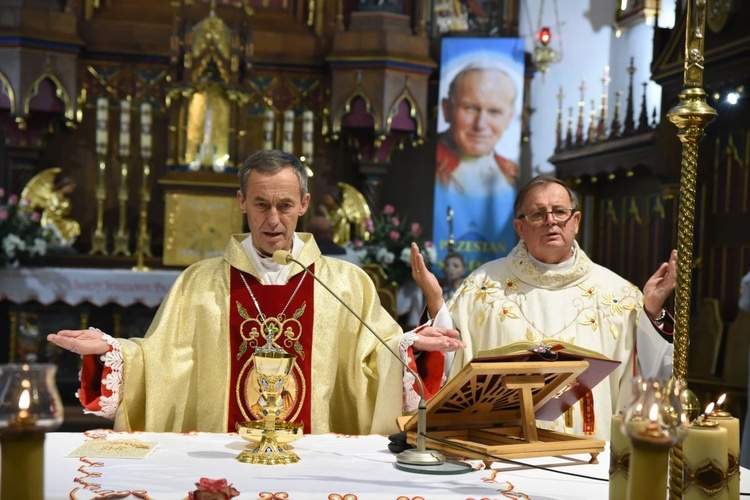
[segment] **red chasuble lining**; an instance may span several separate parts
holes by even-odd
[[[303,422],[305,434],[311,432],[310,416],[311,412],[311,363],[314,310],[314,279],[300,272],[284,285],[262,285],[251,275],[244,273],[244,277],[251,289],[266,319],[266,325],[274,330],[274,344],[296,357],[296,364],[289,382],[282,394],[285,404],[285,420]],[[233,431],[237,422],[259,419],[258,386],[251,359],[255,348],[266,344],[265,334],[261,330],[263,321],[237,269],[230,267],[230,304],[229,310],[231,373],[228,421],[228,430]],[[305,278],[296,294],[295,290],[303,278]],[[314,273],[314,265],[309,268]]]

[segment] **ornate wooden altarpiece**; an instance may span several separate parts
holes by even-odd
[[[249,6],[244,6],[244,15],[231,27],[215,12],[216,4],[212,1],[206,16],[194,22],[191,2],[184,2],[176,18],[170,42],[170,79],[172,86],[167,90],[168,130],[166,164],[168,171],[159,181],[165,192],[165,225],[163,261],[165,265],[185,266],[204,258],[219,255],[223,252],[228,234],[243,232],[243,220],[236,199],[237,180],[233,173],[248,147],[242,120],[243,108],[250,101],[252,92],[250,80],[254,50],[250,23],[253,11]]]

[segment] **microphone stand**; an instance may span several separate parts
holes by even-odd
[[[420,396],[417,412],[418,416],[417,427],[416,448],[404,450],[396,456],[399,463],[415,466],[430,465],[428,466],[442,465],[446,460],[443,454],[435,450],[426,450],[426,405],[424,387],[419,375],[370,327],[357,313],[302,263],[294,258],[290,252],[283,250],[276,250],[273,255],[273,259],[277,264],[285,265],[293,262],[297,264],[335,298],[365,326],[375,337],[401,364],[409,373],[413,375],[418,384]]]

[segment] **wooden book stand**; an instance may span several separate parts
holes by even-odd
[[[597,374],[593,385],[585,386],[583,380],[591,378],[581,375],[589,369],[589,362],[583,359],[568,361],[487,361],[476,359],[468,364],[427,403],[427,447],[454,456],[480,459],[492,463],[492,457],[512,459],[519,458],[591,453],[590,463],[597,463],[597,455],[604,450],[606,441],[537,428],[536,419],[540,411],[546,418],[559,416],[580,397],[570,398],[568,393],[587,391],[606,376],[611,370],[605,369],[603,375]],[[417,414],[400,421],[409,443],[414,444],[416,440]],[[607,360],[613,369],[620,363]]]

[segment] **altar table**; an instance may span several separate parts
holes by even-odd
[[[45,442],[45,500],[92,499],[112,491],[121,495],[106,498],[137,498],[183,500],[202,477],[214,479],[224,478],[240,492],[238,499],[299,500],[406,500],[530,498],[536,500],[558,500],[607,499],[609,483],[594,479],[575,477],[537,469],[520,469],[506,464],[494,463],[496,470],[485,470],[481,462],[472,461],[476,470],[460,475],[430,475],[405,472],[393,468],[396,457],[387,450],[388,439],[383,436],[307,435],[292,444],[301,460],[297,464],[270,466],[240,463],[235,458],[248,443],[236,434],[116,433],[109,431],[88,431],[84,433],[49,433]],[[69,458],[65,457],[85,440],[104,435],[107,439],[128,438],[159,442],[158,446],[145,460]],[[560,467],[555,470],[604,479],[608,477],[609,458],[606,451],[599,455],[599,463]],[[554,457],[522,460],[531,463],[543,464],[561,460]],[[743,470],[742,491],[750,491],[750,476]],[[576,458],[589,459],[587,455]]]
[[[151,308],[157,307],[181,272],[176,270],[153,270],[146,272],[136,272],[124,269],[66,268],[42,267],[23,267],[21,268],[0,270],[0,300],[6,300],[19,304],[34,301],[47,305],[59,301],[73,306],[86,302],[99,306],[111,303],[126,307],[136,304],[141,304]]]

